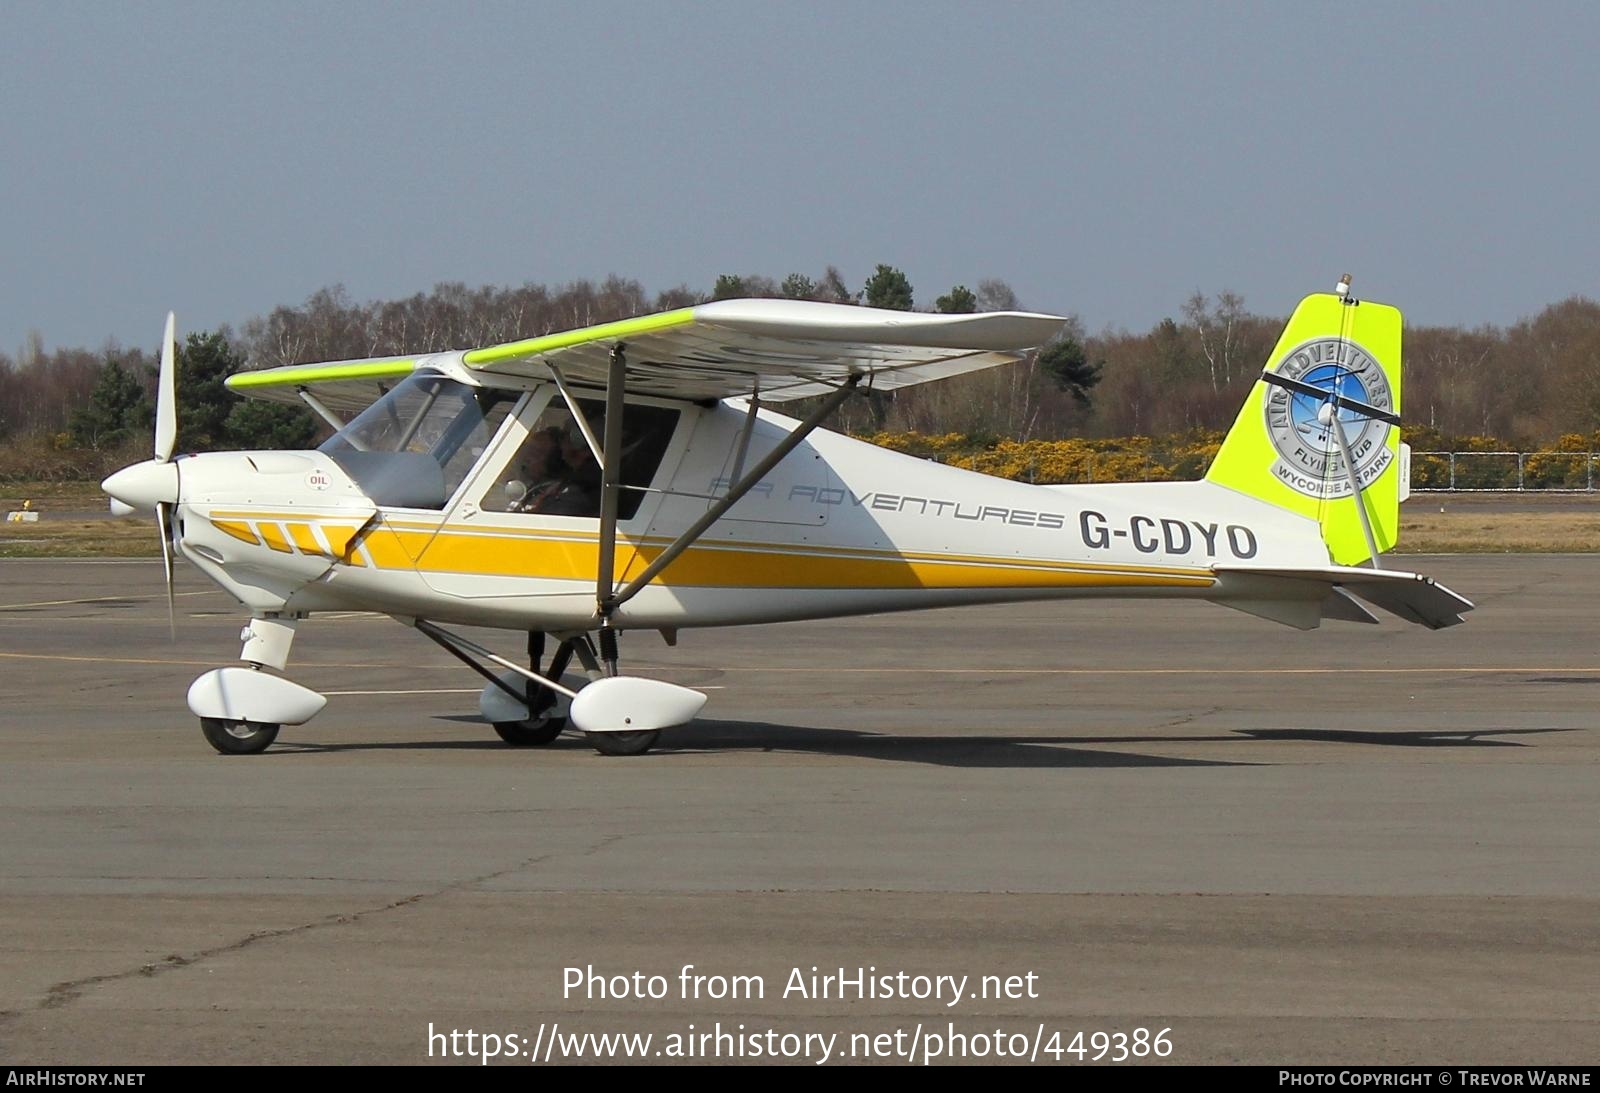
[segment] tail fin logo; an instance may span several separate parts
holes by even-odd
[[[1272,467],[1273,476],[1303,495],[1322,499],[1349,496],[1352,491],[1332,428],[1320,418],[1327,404],[1311,396],[1269,386],[1264,400],[1265,426],[1279,458]],[[1286,353],[1271,372],[1387,411],[1394,403],[1385,368],[1361,346],[1343,337],[1321,337],[1303,343]],[[1379,478],[1395,459],[1388,443],[1390,423],[1334,407],[1347,437],[1358,480],[1364,489]]]

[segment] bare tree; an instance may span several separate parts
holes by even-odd
[[[1212,392],[1217,393],[1233,381],[1236,363],[1236,327],[1246,316],[1243,297],[1230,291],[1219,292],[1214,310],[1204,294],[1197,291],[1183,305],[1182,312],[1190,324],[1196,329],[1202,354],[1208,363]]]
[[[1008,283],[1002,280],[990,278],[978,282],[976,309],[981,312],[1005,311],[1020,310],[1020,305],[1018,298]]]

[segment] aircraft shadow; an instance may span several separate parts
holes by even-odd
[[[1034,734],[966,736],[881,733],[747,721],[702,719],[664,734],[651,754],[663,757],[756,751],[802,753],[978,769],[1038,769],[1265,766],[1260,760],[1215,760],[1146,755],[1117,750],[1131,745],[1240,744],[1274,740],[1366,744],[1395,747],[1529,747],[1520,741],[1491,738],[1576,731],[1564,728],[1398,731],[1387,732],[1304,728],[1231,730],[1221,735],[1145,735],[1097,736]],[[494,736],[477,739],[334,743],[287,740],[271,749],[276,754],[376,751],[512,751]],[[515,749],[526,753],[588,751],[588,743],[570,732],[544,748]],[[476,715],[439,715],[437,720],[488,726]]]
[[[751,751],[808,753],[967,768],[1119,768],[1186,766],[1199,767],[1255,765],[1247,762],[1144,755],[1094,746],[1123,746],[1144,741],[1127,737],[1078,737],[1043,734],[1011,735],[917,735],[820,728],[748,721],[723,721],[706,719],[663,735],[655,750],[663,755]],[[1163,742],[1182,743],[1193,738],[1175,737]]]
[[[984,736],[938,736],[890,734],[745,721],[697,720],[688,726],[665,732],[650,754],[661,757],[757,751],[803,753],[970,768],[1090,768],[1254,765],[1249,763],[1143,755],[1062,745],[1131,743],[1130,738],[1077,738],[1046,735]],[[519,751],[527,754],[593,750],[581,736],[569,732],[547,746],[512,750],[492,735],[486,722],[474,715],[438,715],[433,720],[481,725],[487,737],[469,740],[426,740],[340,743],[286,740],[275,745],[268,754],[325,753],[372,751]],[[1193,738],[1172,737],[1174,743]]]
[[[1306,729],[1251,729],[1233,730],[1237,734],[1257,740],[1286,740],[1327,741],[1403,747],[1526,747],[1531,745],[1520,741],[1488,738],[1497,737],[1547,734],[1577,731],[1571,728],[1490,729],[1472,730],[1381,731]]]

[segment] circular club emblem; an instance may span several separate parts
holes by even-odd
[[[1300,493],[1321,498],[1347,496],[1353,493],[1331,420],[1324,423],[1326,400],[1270,385],[1264,403],[1266,428],[1279,458],[1273,467],[1273,474]],[[1306,341],[1285,354],[1272,371],[1281,376],[1385,410],[1393,410],[1393,395],[1382,365],[1361,346],[1349,340],[1330,336]],[[1392,462],[1393,456],[1387,445],[1391,424],[1340,406],[1336,411],[1362,488],[1368,488]]]

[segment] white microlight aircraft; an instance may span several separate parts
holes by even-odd
[[[155,512],[162,540],[170,611],[173,553],[180,553],[251,612],[238,665],[205,672],[188,692],[210,745],[227,755],[262,752],[284,726],[307,722],[327,699],[281,676],[296,628],[316,611],[381,611],[432,639],[488,679],[478,708],[510,745],[545,745],[570,725],[606,755],[644,753],[664,729],[691,721],[707,699],[701,692],[619,672],[618,632],[654,628],[671,644],[681,628],[799,620],[957,605],[1096,596],[1203,598],[1304,630],[1326,618],[1376,623],[1370,604],[1432,629],[1457,624],[1471,603],[1422,575],[1380,568],[1379,554],[1394,544],[1410,453],[1399,441],[1400,312],[1350,297],[1347,277],[1336,291],[1301,302],[1203,482],[1036,487],[925,462],[817,428],[844,399],[1015,361],[1062,329],[1063,318],[1030,313],[918,314],[788,300],[728,300],[470,351],[274,368],[233,375],[227,385],[244,396],[307,404],[336,430],[317,451],[217,452],[174,458],[174,322],[169,315],[160,365],[154,458],[118,471],[102,484],[118,508]],[[527,667],[444,628],[451,623],[527,633]],[[767,406],[803,397],[821,397],[803,422],[775,414]]]

